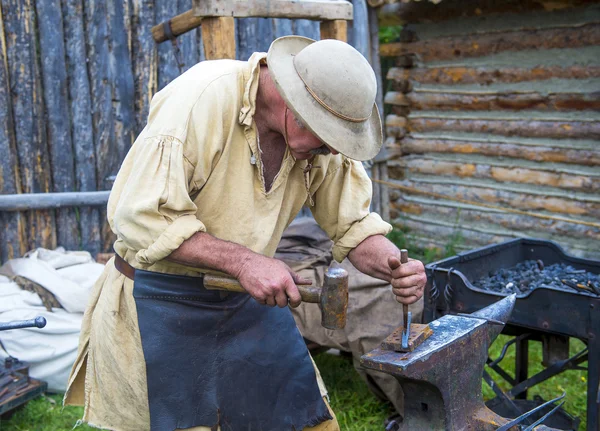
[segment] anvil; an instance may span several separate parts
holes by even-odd
[[[499,334],[512,312],[516,298],[514,294],[470,315],[446,315],[430,323],[433,334],[413,351],[406,353],[395,352],[378,348],[361,357],[361,365],[366,368],[377,370],[393,375],[399,381],[405,394],[404,407],[404,417],[399,430],[422,431],[494,431],[512,421],[496,414],[484,405],[482,393],[482,377],[489,346]],[[541,426],[533,429],[540,430],[549,428]],[[509,429],[514,430],[520,429],[515,426]]]

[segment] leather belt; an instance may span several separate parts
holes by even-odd
[[[117,254],[115,254],[115,259],[114,263],[115,267],[117,270],[128,278],[132,280],[134,280],[135,276],[135,273],[136,269],[128,263],[121,257]]]

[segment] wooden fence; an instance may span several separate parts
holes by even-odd
[[[0,194],[89,191],[110,189],[111,181],[132,143],[145,124],[152,95],[180,74],[171,43],[156,45],[151,36],[151,27],[191,8],[191,1],[175,0],[0,0]],[[93,254],[110,248],[114,239],[105,221],[106,215],[103,207],[71,207],[58,209],[0,213],[0,260],[18,256],[35,247],[85,249]],[[237,58],[245,60],[255,51],[266,51],[274,38],[292,33],[319,39],[319,22],[300,20],[248,18],[236,21]],[[349,39],[368,59],[371,49],[365,0],[354,0],[355,22],[349,26]],[[184,70],[204,59],[200,30],[195,30],[177,38]]]

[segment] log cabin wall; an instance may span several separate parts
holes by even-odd
[[[465,249],[525,236],[554,240],[574,255],[600,259],[600,3],[587,1],[482,1],[444,0],[436,5],[428,2],[387,4],[379,10],[380,25],[404,23],[400,42],[381,45],[381,56],[394,56],[396,64],[387,75],[389,91],[385,93],[390,216],[394,224],[406,227],[413,237],[425,245],[444,247],[450,240]],[[523,212],[540,214],[543,218],[528,215]]]
[[[125,155],[146,122],[151,96],[181,74],[170,42],[156,45],[151,36],[151,27],[190,9],[191,0],[0,0],[0,194],[109,190]],[[107,223],[105,210],[96,206],[55,210],[16,212],[0,212],[0,263],[36,247],[54,248],[59,245],[71,250],[84,249],[94,254],[111,249],[114,238]],[[237,59],[246,60],[253,51],[266,51],[274,38],[292,33],[319,40],[319,22],[306,20],[248,18],[236,20]],[[368,57],[368,20],[365,0],[354,0],[355,21],[348,26],[349,40]],[[204,58],[200,28],[178,37],[183,72]]]

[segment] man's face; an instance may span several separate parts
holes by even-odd
[[[299,121],[287,107],[285,117],[287,136],[285,137],[292,156],[297,160],[306,160],[311,158],[316,155],[323,154],[339,154],[337,152],[323,143],[304,126],[300,120]]]

